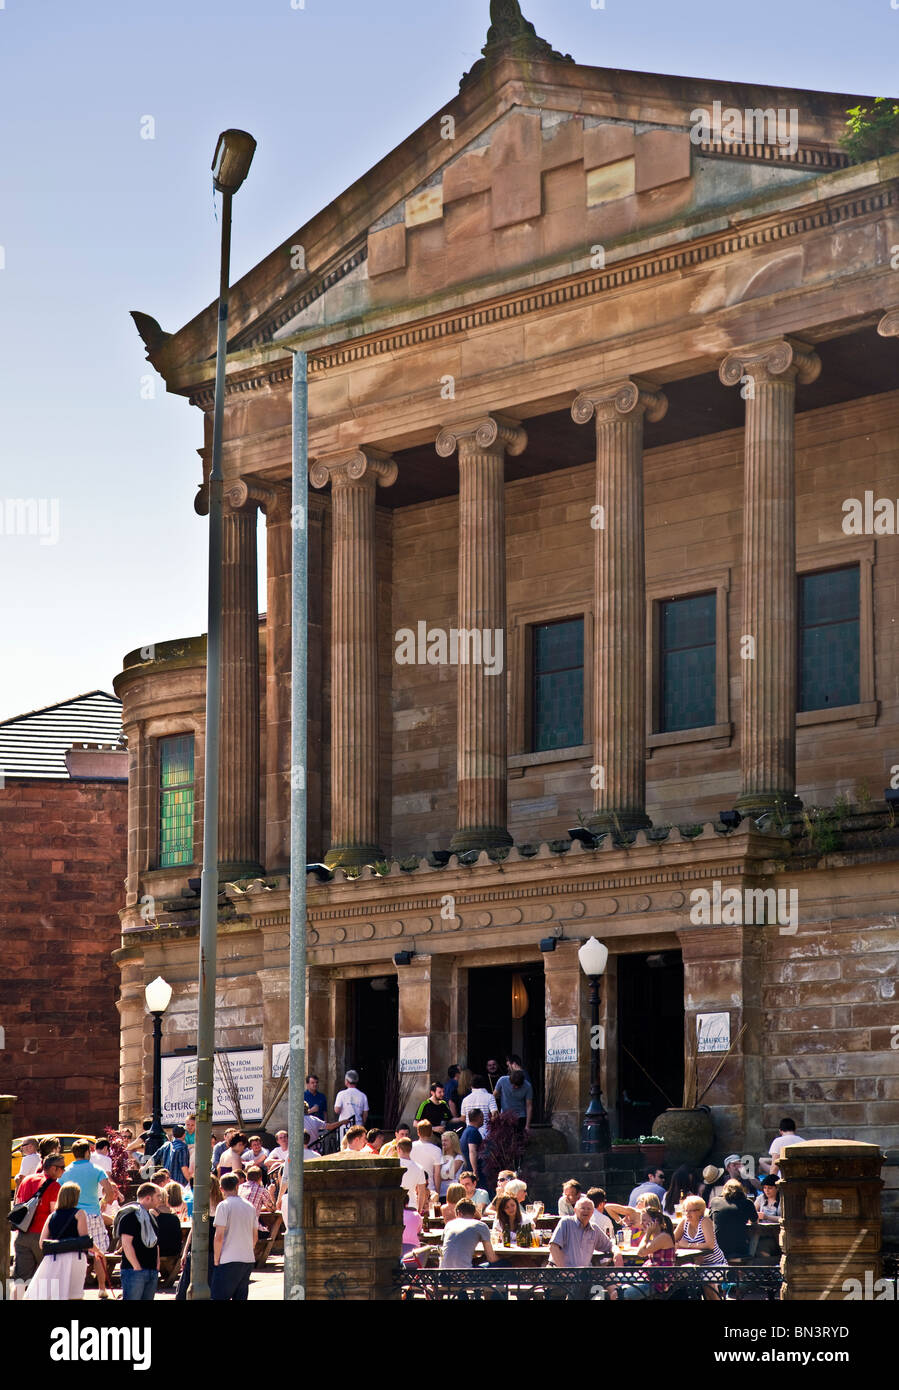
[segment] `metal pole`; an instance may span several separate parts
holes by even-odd
[[[215,1003],[217,963],[219,761],[220,751],[222,632],[223,482],[221,460],[224,411],[232,193],[225,191],[222,196],[221,257],[212,454],[209,488],[208,624],[207,642],[203,849],[200,914],[197,1050],[195,1168],[191,1247],[191,1283],[188,1297],[197,1300],[209,1300],[208,1270],[211,1137],[214,1087]]]
[[[600,976],[589,976],[591,1028],[590,1100],[584,1119],[582,1147],[585,1153],[600,1153],[609,1150],[611,1142],[608,1117],[603,1106],[601,1095],[599,1047],[592,1047],[592,1040],[599,1037]]]
[[[165,1141],[165,1136],[162,1128],[161,1085],[161,1062],[162,1016],[159,1012],[153,1012],[153,1086],[152,1123],[144,1151],[149,1154],[155,1154]]]
[[[308,557],[308,404],[307,353],[294,351],[292,381],[292,671],[291,702],[292,740],[291,766],[289,1072],[288,1113],[288,1217],[284,1251],[284,1298],[303,1301],[306,1296],[306,1243],[303,1219],[303,1147],[306,1050],[305,1027],[306,1003],[307,723],[308,590],[307,583]]]

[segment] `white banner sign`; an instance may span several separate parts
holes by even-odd
[[[546,1065],[562,1063],[568,1064],[577,1062],[578,1028],[576,1024],[546,1027]]]
[[[263,1065],[264,1053],[262,1047],[217,1053],[214,1072],[214,1094],[212,1123],[216,1124],[237,1120],[225,1082],[224,1058],[239,1092],[242,1118],[244,1122],[258,1121],[262,1116]],[[196,1057],[191,1055],[164,1057],[161,1061],[162,1124],[181,1123],[196,1107]]]
[[[698,1053],[726,1053],[730,1046],[730,1017],[728,1012],[707,1014],[698,1014],[696,1019],[698,1048]]]
[[[399,1072],[404,1073],[420,1073],[428,1071],[428,1036],[403,1037],[399,1038]]]

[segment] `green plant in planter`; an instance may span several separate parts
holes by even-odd
[[[665,1139],[655,1135],[640,1136],[640,1144],[645,1146],[656,1145],[656,1146],[665,1144]]]
[[[841,137],[840,144],[848,154],[852,163],[861,163],[899,151],[899,103],[883,97],[877,97],[871,106],[858,106],[847,111],[846,133]]]

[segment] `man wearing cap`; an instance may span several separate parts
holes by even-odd
[[[724,1175],[724,1169],[712,1164],[705,1167],[702,1171],[702,1177],[704,1186],[700,1188],[700,1194],[708,1205],[714,1197],[719,1197],[723,1195],[724,1186],[721,1180]]]
[[[754,1200],[761,1190],[758,1182],[745,1176],[742,1169],[742,1157],[738,1154],[730,1154],[724,1160],[724,1166],[728,1179],[739,1181],[747,1196]]]
[[[13,1275],[15,1281],[30,1281],[42,1259],[42,1253],[39,1242],[43,1228],[59,1195],[61,1178],[65,1169],[65,1158],[60,1154],[51,1154],[44,1159],[42,1172],[25,1178],[20,1184],[16,1197],[16,1203],[27,1202],[40,1191],[41,1195],[28,1229],[24,1231],[17,1231],[15,1237],[15,1261]]]

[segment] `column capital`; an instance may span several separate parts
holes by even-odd
[[[822,367],[821,360],[810,345],[794,338],[784,337],[732,349],[724,358],[719,369],[719,378],[725,386],[738,385],[746,375],[764,381],[789,374],[803,385],[812,384],[820,374]]]
[[[226,499],[231,508],[236,511],[248,510],[255,506],[259,506],[270,520],[274,518],[276,513],[289,514],[291,499],[291,489],[288,483],[265,483],[240,478],[228,486],[225,493]]]
[[[391,486],[398,474],[398,465],[390,455],[369,446],[364,446],[354,450],[345,451],[317,458],[310,470],[310,480],[315,488],[324,488],[330,481],[333,487],[349,486],[364,481],[373,486]]]
[[[885,337],[899,337],[899,305],[886,310],[883,318],[879,322],[877,328],[878,335]]]
[[[595,415],[598,422],[608,422],[620,416],[627,416],[637,412],[643,412],[649,421],[655,423],[665,416],[668,406],[668,399],[663,393],[636,379],[623,379],[587,388],[578,394],[571,408],[572,419],[579,424],[587,424]]]
[[[445,425],[441,430],[435,444],[438,455],[443,458],[450,458],[458,448],[461,452],[463,448],[470,452],[487,451],[498,447],[513,456],[521,455],[527,445],[527,433],[517,420],[496,412],[489,412],[485,415],[471,420]]]

